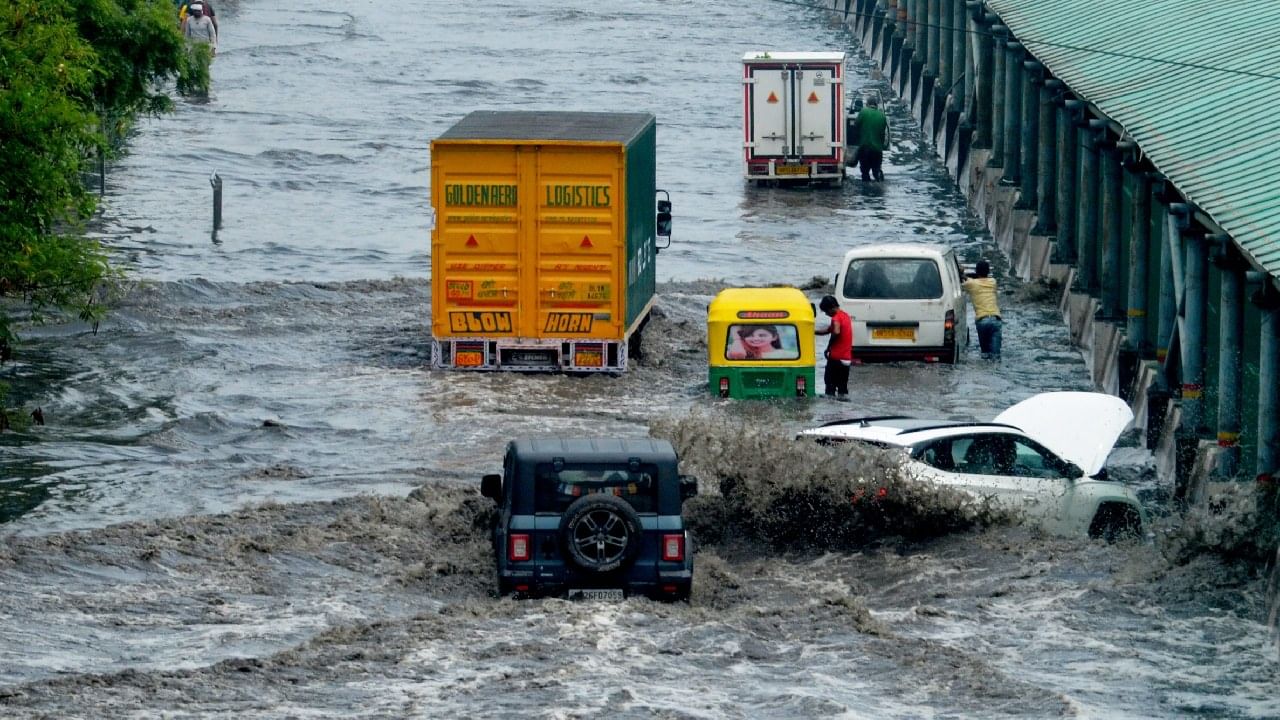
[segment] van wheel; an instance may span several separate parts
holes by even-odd
[[[599,573],[610,572],[629,565],[638,553],[643,529],[638,514],[625,500],[612,495],[590,494],[577,499],[566,510],[562,518],[559,532],[568,559],[583,570]]]
[[[947,363],[954,365],[960,363],[961,349],[959,343],[953,343],[950,348],[950,350],[947,354]]]
[[[1122,503],[1103,503],[1099,508],[1092,521],[1089,530],[1089,537],[1097,539],[1102,539],[1109,543],[1140,537],[1142,530],[1141,517],[1137,510],[1130,505]]]

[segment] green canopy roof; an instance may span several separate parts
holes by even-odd
[[[1280,276],[1280,41],[1280,1],[1225,2],[1216,0],[987,0],[986,5],[997,14],[1026,49],[1074,92],[1124,128],[1144,155],[1184,196],[1233,237],[1237,244],[1273,276]]]

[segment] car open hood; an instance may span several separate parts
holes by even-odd
[[[1051,392],[1035,395],[1007,409],[995,418],[995,422],[1016,426],[1059,456],[1079,466],[1087,476],[1094,476],[1101,470],[1117,440],[1133,419],[1132,411],[1124,400],[1110,394],[1089,392]]]

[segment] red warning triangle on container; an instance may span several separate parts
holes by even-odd
[[[811,91],[811,93],[806,102],[813,103],[819,103],[820,100],[815,91]]]
[[[770,92],[770,93],[767,99],[767,103],[775,104],[779,102],[778,98],[774,92]]]
[[[468,247],[478,247],[478,242],[474,235],[470,235],[467,240],[465,244]]]
[[[592,248],[595,247],[587,235],[584,236],[580,244],[580,248]]]

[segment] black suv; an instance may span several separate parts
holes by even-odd
[[[480,491],[499,505],[493,536],[499,595],[555,595],[587,599],[619,599],[628,595],[646,595],[655,599],[680,600],[689,598],[692,576],[692,551],[681,512],[683,501],[697,494],[697,480],[679,475],[677,454],[668,441],[655,439],[520,439],[507,444],[503,474],[484,475]]]

